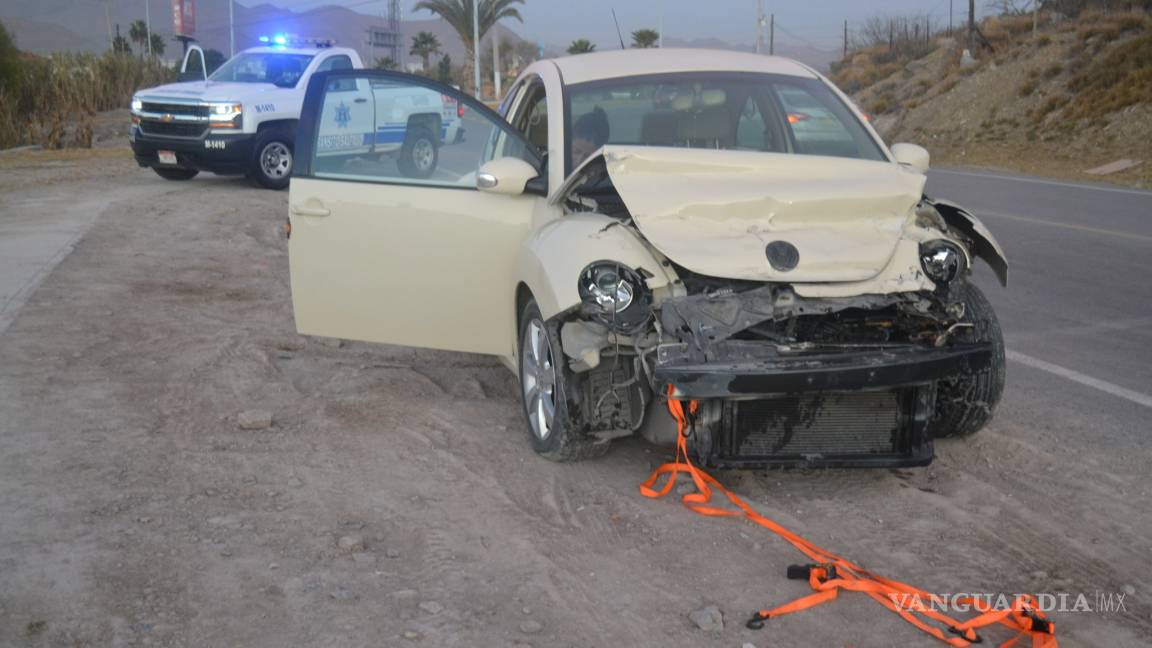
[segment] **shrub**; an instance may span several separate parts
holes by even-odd
[[[1112,112],[1139,103],[1152,103],[1152,31],[1120,44],[1103,56],[1091,61],[1082,71],[1069,80],[1067,88],[1075,94],[1075,99],[1069,110],[1070,116],[1077,118]]]
[[[1038,82],[1035,80],[1027,80],[1018,89],[1019,96],[1024,97],[1031,96],[1038,86]]]
[[[20,59],[15,81],[0,89],[0,148],[35,142],[51,148],[60,145],[65,123],[78,120],[84,123],[94,112],[127,107],[132,94],[139,88],[171,81],[176,73],[156,60],[109,52],[102,55],[61,53],[48,58],[26,57]]]
[[[1045,80],[1051,79],[1059,75],[1063,70],[1063,64],[1056,62],[1045,68],[1042,75]]]

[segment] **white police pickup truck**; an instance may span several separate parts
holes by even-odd
[[[203,81],[186,81],[138,91],[132,99],[130,139],[136,162],[168,180],[189,180],[203,170],[219,174],[242,174],[270,189],[285,189],[291,177],[296,130],[308,81],[315,73],[364,67],[355,49],[332,47],[328,41],[293,41],[277,35],[268,46],[247,49],[234,56]],[[332,123],[333,136],[346,136],[362,125],[372,132],[356,132],[357,147],[343,147],[347,140],[335,139],[347,153],[396,155],[398,165],[415,177],[434,171],[439,146],[458,138],[460,118],[455,105],[423,95],[397,98],[396,110],[382,126],[414,124],[413,129],[376,129],[375,115],[367,115],[356,101],[372,106],[364,95],[374,89],[357,87],[347,94],[347,107],[340,113],[341,123]]]

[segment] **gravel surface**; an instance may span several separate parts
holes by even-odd
[[[803,561],[793,548],[748,523],[695,516],[673,501],[644,500],[636,486],[667,454],[635,440],[623,441],[603,460],[561,466],[536,458],[527,442],[513,378],[496,360],[479,356],[303,338],[294,332],[283,229],[288,194],[256,190],[239,180],[209,177],[169,184],[119,161],[82,180],[34,162],[21,169],[21,182],[0,181],[0,219],[15,204],[115,193],[126,187],[146,187],[155,200],[114,198],[0,336],[0,646],[549,646],[936,645],[867,598],[846,594],[827,606],[770,622],[759,634],[743,627],[750,613],[808,593],[805,584],[783,578],[786,565]],[[1006,415],[973,440],[938,444],[938,462],[922,470],[722,473],[717,477],[767,515],[822,545],[889,576],[940,592],[1056,592],[1131,591],[1126,614],[1056,614],[1063,645],[1139,646],[1152,639],[1152,622],[1137,575],[1150,550],[1147,468],[1111,469],[1130,450],[1036,447],[1020,442],[1035,420],[1010,381]],[[259,414],[259,429],[240,429],[240,413]]]

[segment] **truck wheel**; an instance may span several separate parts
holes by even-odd
[[[399,169],[405,176],[415,178],[429,178],[435,170],[438,163],[438,149],[436,137],[427,129],[422,127],[415,127],[410,129],[400,151],[397,163]]]
[[[569,396],[573,386],[559,343],[559,331],[557,326],[544,321],[534,300],[529,300],[522,313],[519,335],[519,376],[522,389],[523,408],[533,449],[542,456],[552,461],[569,462],[601,456],[607,452],[610,442],[592,439],[581,434],[569,413]]]
[[[162,178],[173,181],[185,181],[193,178],[200,172],[196,169],[175,168],[167,167],[152,167],[153,171]]]
[[[928,426],[928,433],[935,438],[970,436],[977,432],[989,422],[1000,399],[1005,385],[1005,352],[1001,329],[991,305],[980,289],[969,282],[965,287],[965,311],[964,320],[975,325],[963,340],[971,342],[990,342],[992,347],[992,364],[981,372],[940,381],[937,387],[936,406],[934,415]]]
[[[254,154],[249,173],[249,178],[259,185],[269,189],[280,190],[288,187],[293,167],[293,138],[284,130],[270,129],[258,134],[254,148]]]

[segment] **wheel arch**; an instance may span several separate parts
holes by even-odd
[[[297,119],[280,119],[278,120],[272,120],[261,122],[257,127],[257,134],[272,129],[280,129],[286,131],[294,141],[299,120]]]

